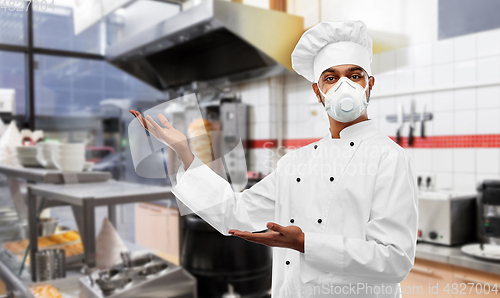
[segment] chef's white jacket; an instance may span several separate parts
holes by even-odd
[[[295,225],[301,228],[305,236],[304,253],[285,248],[273,248],[272,297],[400,297],[399,283],[407,276],[414,262],[417,232],[417,186],[413,164],[402,148],[376,129],[371,119],[343,128],[338,139],[332,138],[330,133],[318,141],[288,153],[280,159],[275,170],[252,187],[241,192],[234,192],[228,182],[216,174],[197,157],[185,172],[182,167],[177,174],[177,184],[172,191],[178,199],[224,235],[229,235],[228,230],[258,231],[265,230],[267,222],[275,222],[284,226]]]

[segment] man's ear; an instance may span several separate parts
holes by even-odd
[[[373,87],[375,82],[375,78],[372,76],[370,76],[369,79],[369,88],[371,91]]]
[[[322,100],[320,95],[319,88],[317,83],[313,83],[312,86],[314,92],[317,98],[319,103],[322,103]]]

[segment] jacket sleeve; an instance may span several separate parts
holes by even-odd
[[[369,220],[365,226],[366,235],[365,239],[351,238],[347,235],[329,235],[314,233],[305,233],[305,250],[301,257],[312,266],[324,272],[342,277],[343,283],[397,283],[402,282],[413,266],[416,246],[418,211],[417,188],[414,169],[411,161],[404,152],[398,152],[392,156],[386,157],[380,163],[374,185],[372,206]],[[303,280],[311,279],[303,276]]]
[[[257,183],[250,188],[240,192],[235,192],[227,181],[214,172],[196,156],[186,172],[180,170],[177,175],[177,185],[173,187],[172,192],[181,202],[211,225],[222,234],[228,236],[229,229],[236,229],[246,231],[256,231],[265,230],[267,222],[275,220],[275,172],[273,172]]]

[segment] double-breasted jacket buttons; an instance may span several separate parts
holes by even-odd
[[[354,146],[354,142],[350,142],[350,145],[351,147]]]
[[[289,263],[291,262],[287,260],[285,263],[287,265],[291,264]]]
[[[290,223],[294,223],[294,219],[292,219],[294,218],[290,219]]]
[[[314,149],[317,149],[318,145],[314,145]]]
[[[298,177],[297,179],[296,177],[296,181],[299,182],[302,180]]]
[[[330,181],[334,182],[332,181],[334,181],[334,177],[330,177],[330,179],[329,177]]]
[[[318,219],[317,221],[320,225],[322,223],[322,219]]]

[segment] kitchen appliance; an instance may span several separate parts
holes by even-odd
[[[452,191],[440,190],[441,191],[423,192],[419,192],[419,200],[418,204],[419,214],[417,239],[420,241],[449,246],[460,244],[474,239],[475,235],[476,203],[475,205],[476,194],[461,193]]]
[[[86,270],[87,275],[79,279],[80,294],[79,298],[101,298],[105,297],[136,298],[152,298],[156,297],[183,298],[197,298],[196,285],[196,279],[184,269],[176,265],[166,261],[152,254],[148,254],[140,257],[133,258],[123,264],[117,265],[104,270],[100,270],[93,272]]]
[[[66,277],[66,270],[65,251],[62,249],[47,249],[36,252],[36,281],[43,281],[62,278]]]
[[[215,96],[212,100],[201,101],[200,106],[203,117],[209,121],[213,129],[211,135],[214,153],[214,160],[222,159],[223,171],[217,171],[217,169],[212,169],[217,173],[224,176],[222,173],[228,174],[224,178],[232,184],[234,191],[242,191],[247,184],[247,159],[248,161],[247,140],[248,127],[247,125],[248,105],[241,103],[238,99],[233,96],[221,94]],[[241,141],[241,147],[238,146]]]
[[[477,188],[478,192],[477,200],[478,220],[478,234],[479,238],[482,243],[488,243],[496,245],[500,245],[500,180],[485,180],[479,184]]]
[[[228,283],[234,291],[245,298],[258,298],[267,297],[271,286],[272,262],[272,252],[271,248],[261,244],[253,243],[237,237],[228,237],[221,234],[196,214],[190,214],[183,217],[184,235],[181,257],[182,266],[197,278],[199,298],[222,297],[228,290]]]
[[[303,17],[228,1],[206,0],[194,6],[162,21],[144,29],[140,33],[128,36],[108,46],[105,54],[106,60],[115,66],[160,90],[164,90],[200,81],[209,82],[213,85],[222,85],[255,78],[273,76],[292,71],[290,56],[303,31]]]
[[[465,245],[461,247],[461,251],[466,254],[470,256],[490,261],[500,261],[500,246],[492,244],[480,244],[474,243],[472,244]]]

